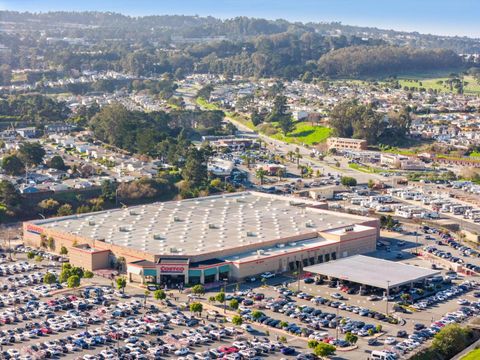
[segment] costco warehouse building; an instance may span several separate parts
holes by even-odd
[[[178,201],[162,202],[120,209],[34,221],[24,222],[24,240],[27,245],[40,247],[43,239],[53,237],[56,253],[63,245],[67,248],[71,263],[92,270],[112,268],[121,258],[125,259],[128,280],[138,282],[155,282],[165,284],[182,283],[186,284],[209,283],[225,280],[238,280],[268,271],[279,273],[375,250],[379,232],[379,220],[375,219],[325,210],[325,203],[254,192],[243,192]]]

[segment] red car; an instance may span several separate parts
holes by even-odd
[[[42,334],[46,335],[44,334],[51,334],[52,332],[52,330],[51,329],[46,327],[42,327],[41,329],[40,327],[40,332],[41,330]]]
[[[239,352],[238,351],[240,350],[236,347],[232,346],[222,346],[217,349],[221,353],[229,355],[228,354]]]

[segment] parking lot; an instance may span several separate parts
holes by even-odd
[[[387,303],[383,291],[367,288],[360,294],[357,287],[342,282],[304,278],[310,274],[302,274],[298,282],[294,274],[276,275],[268,279],[265,287],[258,277],[254,282],[227,285],[227,304],[234,298],[240,302],[239,311],[246,325],[243,329],[228,322],[233,315],[227,312],[224,324],[222,310],[217,303],[217,316],[205,310],[202,317],[190,313],[185,305],[189,300],[186,294],[172,293],[178,300],[169,297],[169,306],[149,296],[145,307],[144,289],[130,285],[126,287],[126,296],[112,288],[111,280],[99,277],[81,280],[92,289],[85,295],[84,289],[70,290],[60,284],[44,285],[41,280],[47,271],[59,274],[61,267],[60,259],[44,254],[44,261],[28,260],[25,253],[15,253],[15,262],[10,262],[6,255],[0,258],[0,340],[4,358],[33,359],[39,358],[92,359],[155,359],[164,357],[194,359],[226,358],[231,359],[248,359],[261,357],[280,358],[295,356],[300,359],[308,357],[306,342],[311,339],[332,343],[337,347],[335,359],[364,359],[374,350],[391,351],[398,357],[420,350],[435,333],[448,323],[467,321],[480,312],[478,298],[480,294],[473,277],[454,273],[443,263],[414,254],[434,246],[466,262],[479,265],[474,250],[450,244],[437,233],[431,232],[414,235],[412,229],[405,229],[402,233],[382,232],[381,244],[373,256],[429,268],[435,263],[443,276],[441,282],[427,284],[422,288],[407,289],[411,297],[405,313],[393,304],[400,302],[401,293],[391,293]],[[355,334],[359,337],[356,347],[346,341],[346,332]],[[208,293],[199,299],[206,308],[213,307],[207,300],[212,293]]]

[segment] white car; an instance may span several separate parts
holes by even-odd
[[[384,340],[384,344],[387,345],[393,345],[396,341],[396,339],[392,337],[388,337]]]
[[[190,349],[188,348],[182,347],[184,348],[181,348],[175,351],[174,354],[178,356],[182,356],[187,355],[190,351]]]
[[[270,272],[266,272],[260,275],[261,277],[266,279],[271,278],[275,276],[276,275]]]

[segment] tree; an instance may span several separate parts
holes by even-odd
[[[264,120],[262,116],[258,112],[257,110],[253,110],[250,117],[251,117],[251,121],[254,126],[256,126],[260,125],[263,121]]]
[[[318,340],[310,339],[312,340],[308,340],[307,345],[309,349],[315,349],[315,348],[319,343],[319,341]]]
[[[334,354],[336,349],[335,346],[332,345],[327,343],[321,342],[314,348],[313,353],[317,356],[322,357],[326,357]]]
[[[93,278],[94,274],[92,271],[86,270],[85,269],[83,277],[88,279]]]
[[[224,292],[222,292],[224,291],[217,293],[215,297],[215,300],[220,303],[223,303],[225,301],[225,297],[226,297]]]
[[[72,275],[76,275],[80,277],[81,279],[84,275],[84,271],[83,268],[79,267],[71,267],[70,272]]]
[[[289,133],[293,131],[295,128],[295,126],[292,117],[289,115],[287,114],[282,116],[278,119],[278,123],[281,130],[285,136]]]
[[[35,166],[41,164],[46,153],[41,144],[34,142],[25,142],[20,145],[18,151],[18,155],[21,160],[28,166]]]
[[[64,283],[67,282],[69,277],[72,276],[71,269],[69,268],[63,268],[59,276],[59,281],[60,283]]]
[[[32,251],[28,251],[30,252],[27,252],[27,258],[30,260],[34,259],[35,255],[36,254]]]
[[[43,282],[46,284],[52,284],[56,283],[57,279],[55,275],[49,272],[48,272],[44,275]]]
[[[76,288],[80,286],[80,277],[77,275],[73,275],[68,278],[67,283],[68,288]]]
[[[370,180],[369,178],[368,183],[367,185],[369,189],[373,189],[374,185],[375,187],[375,183],[371,178]]]
[[[60,206],[57,212],[57,215],[60,216],[68,216],[73,214],[72,207],[70,204],[64,204]]]
[[[200,315],[203,310],[203,306],[202,304],[198,302],[193,302],[195,303],[191,303],[189,308],[192,313],[196,313]]]
[[[123,294],[126,286],[127,282],[126,278],[124,277],[118,277],[116,280],[116,284],[118,289],[122,291]]]
[[[469,328],[463,327],[457,324],[449,324],[444,327],[435,335],[433,340],[432,345],[433,350],[437,351],[443,355],[447,359],[451,358],[462,350],[466,348],[469,343],[472,333]]]
[[[154,291],[153,296],[155,300],[157,300],[164,301],[162,300],[166,299],[166,294],[164,290],[159,289],[159,290]]]
[[[17,156],[13,154],[12,155],[8,155],[2,158],[2,168],[5,172],[7,174],[13,176],[17,176],[21,175],[25,173],[25,166],[21,159]]]
[[[203,285],[197,284],[198,285],[194,285],[191,289],[192,293],[196,295],[201,295],[205,294],[205,289]]]
[[[66,166],[62,157],[58,155],[56,155],[52,157],[48,163],[48,166],[51,168],[59,170],[65,170],[66,168]]]
[[[117,184],[116,183],[111,181],[107,179],[101,182],[101,197],[106,200],[110,201],[114,201],[116,197]]]
[[[358,341],[358,336],[350,332],[347,332],[345,335],[345,341],[346,341],[353,345]]]
[[[38,205],[42,210],[42,213],[50,214],[54,214],[57,210],[60,205],[59,202],[51,198],[47,199],[45,199],[39,202]]]
[[[254,310],[251,314],[253,319],[256,320],[258,320],[263,314],[262,312],[258,310]]]
[[[237,310],[239,306],[239,303],[237,299],[232,299],[231,301],[230,299],[229,305],[230,309],[235,310]]]
[[[258,168],[255,173],[255,175],[260,181],[260,185],[263,185],[263,182],[267,174],[267,171],[262,168]]]
[[[357,185],[357,180],[355,178],[346,176],[342,176],[341,179],[341,184],[345,186],[352,187]]]
[[[62,246],[60,250],[60,254],[63,255],[67,255],[68,253],[68,249],[64,246]]]
[[[232,318],[232,324],[237,325],[235,326],[239,326],[242,325],[243,321],[242,317],[239,315],[234,315]]]
[[[382,326],[381,324],[377,324],[375,328],[376,332],[378,332],[378,333],[382,331]]]
[[[285,168],[282,167],[278,169],[276,175],[277,175],[279,180],[281,180],[284,176],[285,178],[286,172]]]
[[[55,249],[55,242],[54,238],[50,236],[50,238],[49,236],[47,240],[48,248],[52,251],[56,250]]]
[[[35,256],[35,261],[38,262],[42,262],[43,261],[43,257],[39,255]]]
[[[185,165],[182,170],[182,176],[184,179],[190,186],[195,187],[199,186],[203,184],[207,178],[207,168],[205,158],[203,152],[194,148],[190,148],[187,154],[186,158]]]

